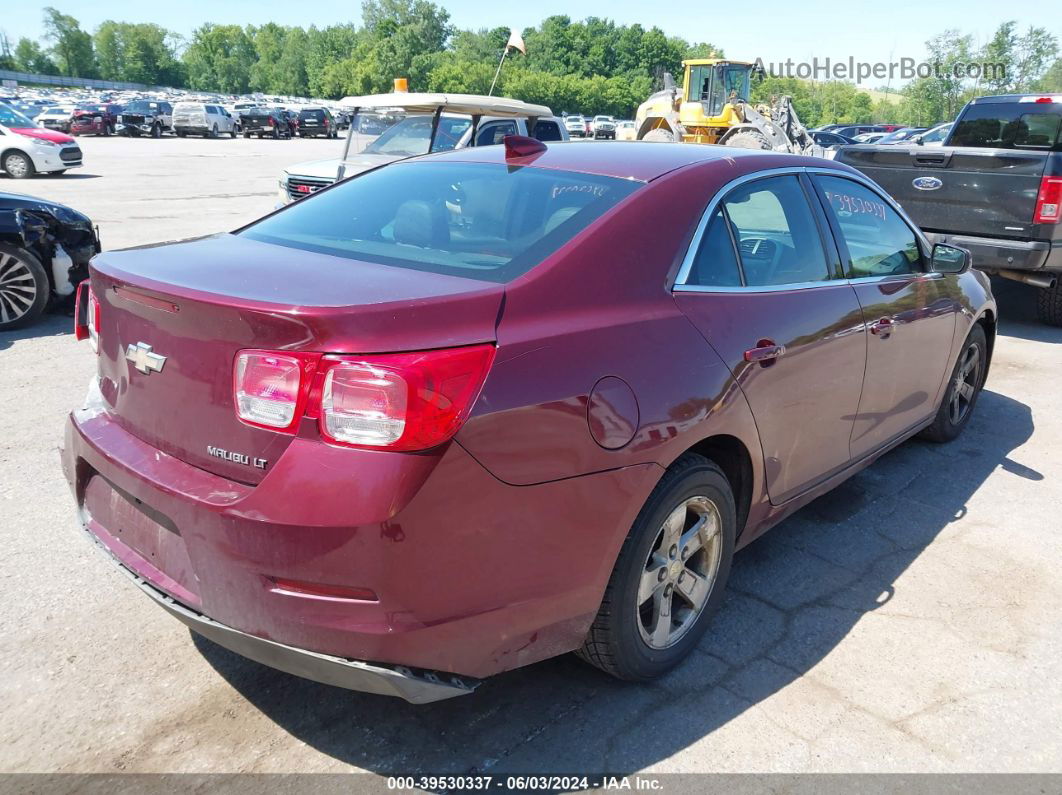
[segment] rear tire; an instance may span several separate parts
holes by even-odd
[[[33,162],[29,155],[19,151],[14,151],[9,153],[4,157],[3,164],[3,169],[12,179],[25,179],[32,178],[36,172]]]
[[[723,600],[733,555],[737,524],[735,503],[731,486],[717,465],[703,457],[688,452],[670,467],[647,500],[624,541],[600,607],[582,648],[576,652],[582,659],[618,678],[630,681],[645,681],[658,677],[683,660],[699,642]]]
[[[47,275],[39,260],[31,253],[25,249],[0,243],[0,331],[10,330],[33,323],[43,312],[49,300],[51,289]]]
[[[671,130],[663,127],[659,127],[649,131],[641,140],[652,142],[675,142],[678,140]]]
[[[757,131],[747,130],[735,134],[724,142],[726,146],[758,150],[771,150],[771,145],[765,136]]]
[[[212,139],[218,139],[218,128],[216,124],[214,124],[211,129],[208,133],[208,137]]]
[[[1046,324],[1054,326],[1062,326],[1062,274],[1060,274],[1060,280],[1056,281],[1055,286],[1051,288],[1040,288],[1037,297],[1037,314],[1040,321]]]
[[[987,369],[987,342],[985,333],[980,324],[975,324],[964,343],[951,373],[946,391],[933,423],[921,432],[920,437],[939,443],[952,441],[959,436],[969,421],[984,383]]]

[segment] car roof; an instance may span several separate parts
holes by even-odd
[[[550,142],[544,151],[535,156],[519,158],[520,164],[605,176],[650,181],[676,169],[689,165],[712,161],[729,161],[739,158],[777,153],[723,146],[654,142],[619,141],[603,143]],[[463,148],[415,158],[420,161],[451,162],[507,163],[504,146],[465,147]]]

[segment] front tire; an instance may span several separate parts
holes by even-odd
[[[4,158],[3,165],[3,169],[12,179],[25,179],[32,178],[36,171],[35,167],[29,155],[19,151],[14,151],[8,153]]]
[[[30,324],[43,313],[50,295],[50,285],[45,271],[39,260],[27,250],[0,243],[0,331],[6,331]]]
[[[698,643],[722,602],[733,555],[737,527],[735,502],[729,481],[717,465],[703,457],[688,452],[669,468],[641,510],[623,544],[600,607],[582,648],[576,652],[581,658],[619,679],[643,682],[658,677],[683,660]]]
[[[162,129],[160,125],[156,124],[151,128],[151,137],[156,139],[161,138],[162,134]]]
[[[925,439],[940,443],[952,441],[959,436],[969,421],[984,383],[988,365],[986,335],[980,324],[975,324],[963,345],[948,383],[948,387],[933,423],[919,434]]]
[[[1039,288],[1037,302],[1037,314],[1040,321],[1046,324],[1054,326],[1062,326],[1062,280],[1057,280],[1052,288]]]

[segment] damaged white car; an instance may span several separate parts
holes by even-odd
[[[0,193],[0,332],[27,325],[37,319],[50,304],[72,303],[76,287],[87,275],[88,262],[100,249],[98,234],[90,219],[77,211],[63,205],[24,195]]]

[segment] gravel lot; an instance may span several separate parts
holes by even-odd
[[[298,772],[363,770],[384,775],[498,772],[1062,771],[1062,512],[1062,420],[1058,387],[1062,370],[1062,332],[1031,320],[1027,289],[999,284],[1003,322],[992,373],[971,427],[951,446],[909,442],[830,495],[809,506],[738,556],[728,601],[696,655],[667,678],[650,686],[621,685],[568,656],[494,678],[469,697],[422,707],[322,686],[269,670],[198,639],[148,601],[73,529],[71,499],[56,458],[64,415],[80,401],[95,364],[87,346],[73,343],[70,318],[51,316],[30,330],[0,335],[0,539],[6,560],[0,572],[0,770],[32,772]],[[231,229],[272,209],[282,166],[339,152],[339,141],[81,139],[87,167],[64,177],[17,181],[0,177],[0,190],[29,193],[71,204],[97,220],[106,247],[135,245]]]

